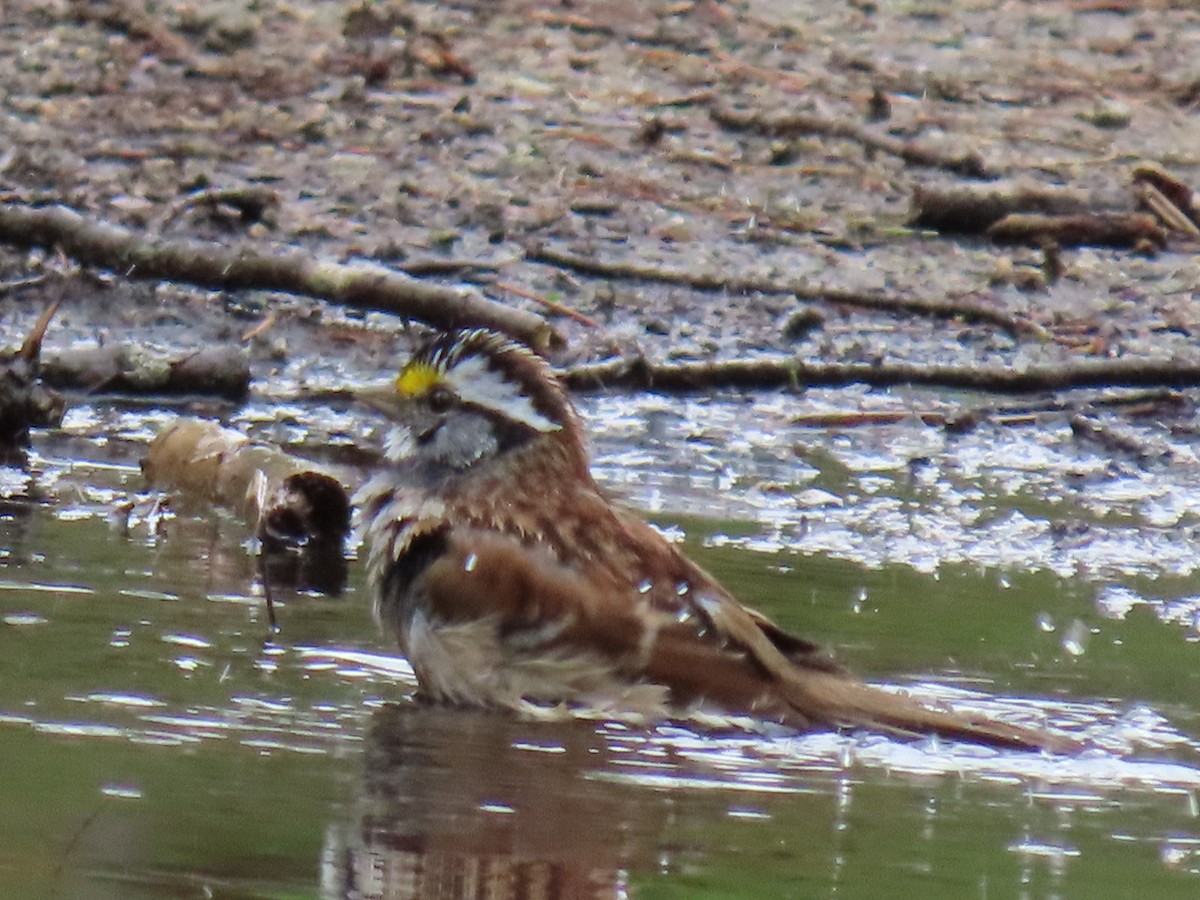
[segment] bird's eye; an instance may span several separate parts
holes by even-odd
[[[439,385],[432,388],[427,395],[427,401],[431,410],[437,413],[447,412],[452,406],[454,401],[453,393],[447,388]]]

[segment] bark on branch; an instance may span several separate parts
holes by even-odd
[[[885,364],[857,363],[812,363],[792,358],[695,363],[653,364],[641,358],[567,368],[559,374],[563,383],[576,393],[613,388],[652,390],[674,393],[685,393],[723,388],[749,389],[798,388],[810,386],[841,386],[859,383],[883,388],[903,384],[950,388],[991,393],[1021,394],[1101,387],[1162,387],[1183,388],[1200,386],[1200,363],[1181,363],[1168,360],[1104,359],[1013,369],[983,368],[972,366],[925,366],[901,363]]]
[[[538,315],[493,302],[472,289],[431,284],[374,264],[343,264],[313,259],[306,251],[286,250],[270,253],[231,249],[212,243],[193,240],[159,240],[136,234],[122,227],[89,219],[64,206],[37,207],[6,203],[0,205],[0,241],[16,246],[58,249],[83,264],[109,269],[128,279],[187,283],[211,290],[265,290],[308,296],[357,309],[382,311],[422,321],[441,329],[484,326],[508,334],[539,350],[563,344],[562,336]]]
[[[138,395],[206,395],[238,400],[245,396],[249,388],[251,374],[246,350],[236,346],[212,346],[184,354],[168,355],[149,351],[137,345],[111,344],[103,347],[78,349],[45,357],[42,364],[42,377],[47,384],[60,389],[74,389],[97,393],[116,393]]]

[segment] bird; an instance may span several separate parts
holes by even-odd
[[[527,346],[485,328],[441,332],[417,348],[393,379],[360,388],[356,395],[388,420],[378,467],[354,496],[376,620],[395,638],[415,673],[419,697],[453,706],[497,708],[540,718],[567,715],[758,723],[798,732],[862,729],[907,739],[931,735],[1007,748],[1064,751],[1074,746],[1067,736],[921,702],[907,693],[866,683],[843,668],[820,644],[784,630],[764,614],[740,603],[724,586],[636,513],[612,500],[591,474],[589,446],[581,416],[548,362]]]

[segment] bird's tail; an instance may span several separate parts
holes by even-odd
[[[866,728],[906,738],[932,734],[954,740],[964,740],[999,747],[1068,753],[1079,748],[1078,742],[1064,735],[925,704],[905,694],[888,691],[869,685],[843,674],[808,670],[788,680],[784,692],[791,706],[805,719],[840,728]]]

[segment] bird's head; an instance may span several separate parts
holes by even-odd
[[[358,397],[386,415],[397,426],[384,449],[393,462],[412,457],[449,469],[463,470],[523,448],[539,445],[556,446],[578,455],[586,471],[587,458],[578,417],[566,393],[545,360],[521,344],[485,329],[453,331],[438,337],[416,350],[393,380],[358,391]]]

